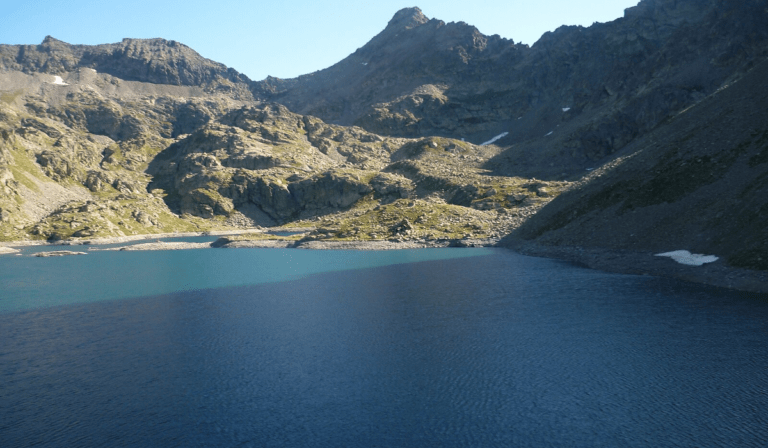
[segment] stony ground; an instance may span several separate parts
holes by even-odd
[[[162,99],[147,97],[138,86],[132,97],[117,97],[93,89],[93,85],[73,82],[67,86],[54,86],[39,77],[14,74],[22,89],[0,102],[3,118],[0,139],[0,164],[4,193],[0,199],[0,237],[5,240],[79,240],[149,234],[307,226],[317,229],[306,237],[316,240],[427,240],[502,237],[571,184],[492,175],[480,167],[500,151],[497,146],[478,146],[458,140],[435,137],[416,139],[381,137],[358,128],[329,125],[314,117],[297,115],[276,103],[245,107],[225,97],[204,100],[175,97],[171,88]],[[178,110],[193,110],[208,120],[201,126],[187,115],[178,116]],[[179,134],[174,129],[192,129],[191,134]],[[104,81],[115,81],[107,75],[101,75]]]

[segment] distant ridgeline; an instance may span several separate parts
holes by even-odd
[[[418,8],[402,9],[373,39],[336,65],[298,78],[253,81],[233,69],[204,58],[185,45],[161,39],[125,39],[119,43],[93,46],[71,45],[48,36],[40,45],[0,45],[0,233],[2,240],[88,238],[279,225],[315,228],[306,238],[338,240],[482,240],[486,245],[502,239],[512,245],[531,240],[541,244],[665,252],[680,250],[719,255],[721,264],[768,270],[768,114],[767,110],[768,4],[763,0],[643,0],[615,21],[590,27],[564,26],[546,34],[531,47],[496,36],[485,36],[471,25],[426,18]]]

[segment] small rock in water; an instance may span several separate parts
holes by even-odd
[[[41,252],[34,255],[36,257],[50,257],[57,256],[78,255],[86,255],[87,253],[86,252],[64,251],[48,251],[46,252]]]

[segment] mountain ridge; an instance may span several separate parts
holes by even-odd
[[[244,99],[253,99],[248,89],[250,79],[231,68],[203,57],[186,45],[170,40],[160,38],[148,39],[136,39],[126,38],[117,43],[96,45],[72,45],[47,35],[40,45],[0,45],[0,65],[7,70],[15,70],[27,73],[46,73],[57,75],[86,68],[109,74],[124,80],[183,86],[196,86],[205,87],[211,90],[220,89],[233,84],[242,86],[237,93]]]
[[[407,29],[383,31],[347,58],[332,67],[293,80],[272,80],[255,88],[269,84],[262,97],[285,104],[299,113],[314,115],[336,124],[357,125],[378,134],[405,137],[432,135],[460,138],[479,143],[507,131],[508,135],[498,143],[510,147],[542,137],[559,125],[580,115],[584,124],[564,143],[574,155],[566,172],[583,169],[611,154],[632,139],[720,87],[730,77],[742,73],[765,55],[768,21],[759,1],[741,2],[647,0],[628,10],[623,18],[589,27],[566,26],[545,34],[531,48],[494,36],[484,36],[467,24],[420,19]],[[529,150],[519,147],[509,159],[499,159],[501,171],[510,171]],[[520,171],[525,176],[554,176],[555,170]],[[403,9],[402,15],[415,14],[412,9]]]

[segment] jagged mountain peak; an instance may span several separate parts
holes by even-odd
[[[41,43],[42,46],[49,46],[64,45],[69,46],[70,44],[58,39],[57,39],[50,35],[47,35],[43,40]]]
[[[401,30],[410,29],[428,22],[429,18],[424,15],[419,7],[410,7],[408,8],[404,8],[395,13],[395,14],[388,24],[386,29]]]
[[[767,39],[763,0],[744,2],[733,0],[644,0],[616,20],[587,27],[564,26],[546,34],[531,48],[497,36],[485,36],[474,27],[463,22],[447,23],[426,17],[418,7],[401,9],[392,18],[387,27],[349,57],[327,69],[296,79],[256,83],[254,90],[258,96],[285,104],[292,110],[339,124],[354,124],[376,133],[408,137],[430,135],[459,136],[475,142],[485,141],[503,133],[508,136],[500,143],[510,145],[549,134],[572,119],[579,129],[566,141],[576,158],[600,158],[622,147],[641,128],[643,133],[665,119],[667,115],[717,89],[730,73],[740,72],[766,54],[762,43]],[[590,116],[626,130],[611,130],[611,137],[593,127]],[[601,110],[615,118],[606,120]],[[624,126],[628,116],[633,117],[629,126]],[[424,94],[438,90],[440,95]]]

